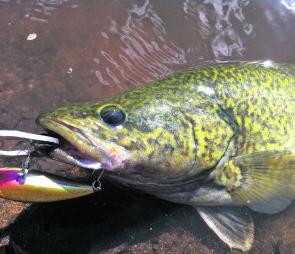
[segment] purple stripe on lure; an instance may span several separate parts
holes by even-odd
[[[0,169],[0,185],[2,185],[8,182],[15,181],[16,181],[20,184],[24,184],[25,179],[18,174],[22,172],[19,170],[14,170]]]

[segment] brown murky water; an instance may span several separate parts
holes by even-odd
[[[295,62],[295,2],[291,0],[274,1],[220,0],[137,0],[0,0],[0,128],[40,132],[34,121],[35,117],[43,111],[69,103],[100,99],[167,75],[205,62],[225,60],[251,60],[270,59],[280,62]],[[212,253],[217,254],[230,252],[204,224],[192,208],[172,204],[148,196],[117,188],[105,182],[103,191],[93,196],[77,200],[47,204],[24,205],[20,203],[1,200],[0,221],[1,253]],[[295,206],[279,215],[269,216],[256,214],[255,219],[257,227],[254,246],[250,253],[295,253]],[[59,164],[53,166],[65,173],[67,166]],[[50,170],[51,164],[45,161],[41,166]],[[14,163],[2,159],[2,164]]]

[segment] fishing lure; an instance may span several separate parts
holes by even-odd
[[[58,139],[50,136],[33,134],[19,131],[9,130],[0,130],[0,137],[3,137],[27,139],[31,141],[30,148],[26,149],[9,151],[7,150],[0,150],[0,156],[5,156],[16,157],[20,156],[25,158],[21,168],[13,167],[9,168],[5,167],[0,168],[0,197],[17,201],[34,202],[45,202],[56,201],[75,198],[91,194],[97,191],[101,190],[101,186],[100,179],[104,171],[100,172],[98,176],[91,185],[77,183],[73,181],[65,180],[60,177],[49,175],[30,169],[32,157],[47,156],[59,143]]]

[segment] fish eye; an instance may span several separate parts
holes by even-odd
[[[114,126],[120,125],[121,124],[125,121],[126,117],[126,116],[123,110],[115,106],[106,106],[100,111],[100,115],[103,121],[108,124]]]

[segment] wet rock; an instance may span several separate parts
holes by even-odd
[[[276,244],[275,243],[274,254],[284,254],[284,248],[285,248],[284,244],[282,240],[278,240]]]
[[[7,235],[3,237],[0,239],[0,246],[7,246],[9,243],[9,235]]]
[[[231,254],[247,254],[250,252],[244,252],[237,250],[230,250],[230,251],[226,253]]]
[[[291,254],[295,253],[295,244],[294,242],[286,244],[281,240],[280,240],[275,244],[274,253],[275,254]]]
[[[155,239],[153,240],[151,240],[152,248],[153,253],[159,253],[159,241]]]

